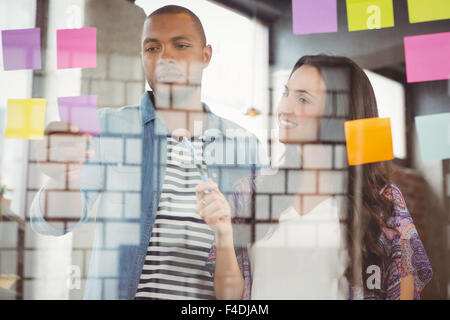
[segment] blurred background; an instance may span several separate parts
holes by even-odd
[[[366,70],[376,93],[380,116],[391,118],[395,159],[394,181],[399,185],[433,266],[434,277],[423,293],[423,299],[450,299],[450,160],[424,161],[420,152],[414,120],[416,116],[450,112],[450,80],[406,83],[404,44],[403,37],[450,31],[450,20],[410,24],[406,1],[394,1],[395,26],[383,29],[349,32],[345,1],[338,1],[338,32],[294,36],[292,28],[292,0],[219,0],[215,1],[199,0],[173,1],[157,0],[8,0],[0,2],[0,30],[40,27],[41,31],[42,66],[40,70],[5,71],[2,64],[0,74],[0,132],[5,131],[7,99],[47,98],[46,123],[58,119],[57,97],[97,94],[99,108],[139,104],[141,95],[148,87],[145,82],[140,55],[141,30],[145,17],[157,8],[169,4],[183,5],[198,15],[203,24],[208,42],[213,46],[213,58],[204,75],[202,97],[215,113],[232,120],[255,134],[271,150],[272,117],[293,65],[302,55],[322,53],[349,57]],[[0,135],[0,161],[1,183],[13,190],[3,197],[12,201],[2,204],[0,230],[0,299],[82,299],[93,238],[92,224],[62,237],[54,238],[36,234],[30,228],[28,212],[31,200],[46,180],[36,165],[33,140],[5,139]],[[56,64],[56,29],[97,27],[97,67],[89,69],[72,69],[58,70]],[[264,235],[273,219],[272,197],[291,197],[287,182],[289,170],[302,168],[302,163],[283,166],[269,190],[262,190],[256,201],[257,219],[248,229],[252,241]],[[48,211],[48,218],[54,225],[67,226],[78,220],[76,213]],[[102,278],[105,298],[114,298],[115,274],[113,270]],[[330,171],[337,169],[336,160],[346,150],[342,144],[336,143],[329,149]],[[305,194],[300,200],[305,209],[320,200],[320,193],[316,195]],[[112,252],[116,249],[110,232],[104,239],[104,251]],[[337,186],[343,177],[334,174]],[[112,266],[117,257],[110,254]],[[305,151],[303,163],[309,162]]]

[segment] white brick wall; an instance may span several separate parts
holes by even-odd
[[[298,211],[300,211],[300,196],[288,195],[273,195],[272,198],[272,219],[278,219],[281,213],[287,209],[288,207],[292,206]]]
[[[71,237],[71,235],[66,235],[62,237],[57,237],[42,235],[36,232],[32,229],[30,224],[25,224],[25,248],[29,249],[40,248],[49,248],[53,243],[57,244],[59,242],[64,241],[64,237]],[[51,225],[58,229],[62,229],[64,225],[62,222],[51,222]]]
[[[94,222],[91,222],[86,224],[81,228],[79,228],[72,232],[73,236],[73,248],[76,249],[91,249],[93,244],[94,234]]]
[[[322,144],[318,145],[303,145],[303,168],[309,168],[332,169],[332,145],[325,145]]]
[[[119,290],[119,282],[118,280],[110,279],[105,279],[104,282],[104,294],[103,299],[110,300],[115,300],[119,299],[119,294],[118,296]]]
[[[100,142],[102,153],[102,161],[106,163],[121,163],[124,161],[123,152],[123,146],[124,142],[123,140],[119,138],[103,137]]]
[[[142,140],[140,139],[127,139],[126,142],[126,153],[125,157],[126,159],[126,163],[135,164],[140,164],[142,161]]]
[[[238,225],[235,225],[233,230],[234,234],[234,240],[235,246],[245,246],[251,243],[251,225],[249,224],[242,224]]]
[[[284,170],[279,170],[273,175],[267,176],[266,175],[263,183],[257,184],[256,188],[256,192],[259,193],[285,193],[285,174]]]
[[[126,81],[127,80],[136,80],[138,81],[143,79],[143,68],[140,56],[124,56],[115,54],[109,55],[109,75],[111,79]]]
[[[316,171],[290,171],[288,174],[288,192],[296,194],[297,193],[303,194],[304,193],[315,193],[316,189]]]
[[[336,99],[336,104],[337,102],[336,109],[336,115],[339,116],[345,117],[348,113],[349,103],[349,94],[347,93],[340,93],[342,94],[337,94]]]
[[[124,205],[126,200],[124,197],[124,193],[122,192],[102,192],[101,197],[102,212],[106,212],[104,213],[108,216],[106,217],[117,218],[122,218],[123,206]]]
[[[32,163],[28,165],[28,188],[33,189],[40,189],[45,183],[48,179],[42,172],[39,166],[43,168],[48,168],[48,170],[57,170],[64,173],[64,164],[43,164],[39,165]],[[65,181],[62,179],[52,187],[56,189],[65,189]]]
[[[94,152],[94,154],[86,161],[91,162],[99,162],[101,161],[100,146],[100,142],[103,138],[98,137],[100,136],[92,136],[91,140],[89,143],[89,148],[93,150]]]
[[[329,141],[344,142],[345,140],[344,124],[345,120],[344,119],[326,118],[319,121],[321,122],[320,135],[322,141]]]
[[[29,159],[30,161],[45,160],[45,154],[41,153],[38,156],[36,153],[36,148],[40,145],[45,146],[45,139],[41,140],[29,140],[30,151],[29,154]]]
[[[140,105],[141,97],[144,92],[144,83],[142,82],[131,82],[126,84],[126,104],[129,105]]]
[[[74,218],[80,218],[82,213],[81,198],[80,192],[74,191],[48,191],[48,202],[47,213],[49,217]]]
[[[258,240],[264,237],[272,226],[272,224],[261,223],[257,223],[255,229],[255,240]]]
[[[115,166],[107,166],[107,181],[106,186],[107,190],[122,191],[140,191],[141,189],[140,179],[141,171],[141,166],[123,166],[119,167]]]
[[[267,195],[257,195],[255,198],[255,213],[256,219],[269,219],[270,210],[269,203],[269,196]],[[248,210],[248,212],[246,212],[246,217],[250,217],[251,215],[251,210]]]
[[[16,248],[18,244],[18,223],[14,222],[2,221],[4,222],[0,222],[0,248]]]
[[[336,169],[344,168],[348,166],[347,154],[347,150],[345,145],[335,145],[334,150],[334,165]]]
[[[295,144],[286,144],[285,147],[286,148],[283,159],[282,163],[280,163],[280,168],[290,168],[299,169],[301,166],[301,148],[299,145]]]
[[[67,267],[71,265],[71,247],[67,248],[61,249],[50,248],[34,250],[25,250],[24,255],[24,276],[28,278],[45,279],[52,279],[65,278],[67,273]]]
[[[29,211],[31,207],[31,204],[33,200],[36,195],[37,192],[35,192],[27,191],[26,194],[27,208],[26,215],[28,219],[30,214]]]
[[[303,196],[303,200],[302,205],[303,203],[302,210],[302,214],[304,214],[308,212],[318,205],[320,203],[328,198],[327,196]]]
[[[346,188],[346,172],[342,171],[319,171],[319,192],[322,193],[332,194],[339,193],[344,193]]]
[[[141,216],[141,198],[140,193],[126,193],[125,196],[126,205],[125,212],[125,217],[131,219],[139,219]]]
[[[119,250],[97,250],[97,257],[102,263],[103,269],[90,269],[90,276],[95,277],[114,277],[118,276],[119,272]]]
[[[82,70],[82,77],[84,78],[97,79],[105,79],[107,76],[107,59],[108,59],[107,55],[98,53],[97,56],[97,67],[95,68],[86,68]]]
[[[0,250],[0,274],[17,274],[17,268],[18,258],[17,251],[13,250]]]
[[[82,178],[86,182],[82,185],[84,190],[97,190],[103,188],[103,183],[102,178],[105,166],[96,164],[83,165],[81,172],[82,174]],[[72,190],[80,190],[80,184],[75,183],[71,180],[69,183],[69,188]]]
[[[37,299],[42,300],[64,300],[68,299],[69,295],[69,291],[66,285],[67,278],[60,278],[58,279],[27,280],[24,281],[24,300],[33,300]]]
[[[91,92],[97,94],[98,98],[98,107],[119,107],[125,105],[125,85],[123,81],[94,80],[92,80],[91,85]]]
[[[129,223],[109,222],[105,224],[106,226],[106,235],[105,239],[107,248],[115,248],[122,245],[138,245],[140,238],[140,227],[139,223]]]

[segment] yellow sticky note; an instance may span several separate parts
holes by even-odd
[[[391,129],[390,118],[368,118],[366,119],[362,119],[346,121],[344,125],[345,131],[348,159],[349,165],[358,165],[368,163],[390,160],[394,159],[393,151],[392,134]]]
[[[450,19],[450,0],[408,0],[408,5],[409,19],[410,23],[414,23],[432,21]]]
[[[45,121],[46,99],[8,99],[7,122],[4,138],[10,138],[35,139],[40,139],[43,137]]]
[[[347,0],[347,7],[348,27],[349,31],[354,31],[376,29],[385,28],[394,26],[394,21],[393,4],[392,0]]]

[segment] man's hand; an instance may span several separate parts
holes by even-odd
[[[36,154],[40,170],[45,174],[55,180],[65,179],[68,174],[73,181],[79,180],[81,165],[85,162],[87,158],[94,156],[94,151],[87,149],[86,143],[91,140],[90,134],[80,133],[77,127],[68,123],[62,122],[51,122],[46,128],[44,138],[37,143]]]
[[[209,181],[200,183],[196,188],[197,204],[197,208],[202,218],[213,230],[216,234],[216,241],[228,242],[232,240],[231,210],[229,205],[223,194],[219,190],[217,185],[211,180],[207,180]]]

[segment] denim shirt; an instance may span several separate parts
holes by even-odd
[[[151,92],[145,92],[142,97],[140,105],[113,109],[106,108],[98,110],[102,135],[91,139],[90,148],[95,150],[95,155],[84,163],[81,170],[81,187],[82,201],[81,219],[74,225],[66,229],[57,228],[46,221],[39,204],[39,200],[44,186],[36,195],[30,208],[30,222],[34,231],[45,235],[60,236],[76,230],[90,221],[95,211],[95,231],[89,268],[84,295],[84,299],[133,299],[139,282],[162,190],[166,167],[167,136],[169,131],[155,110]],[[203,136],[206,140],[203,157],[207,165],[208,177],[218,184],[220,190],[226,196],[232,192],[232,186],[239,178],[256,172],[263,166],[268,166],[268,159],[257,138],[232,122],[217,116],[203,103],[203,110],[207,115]]]

